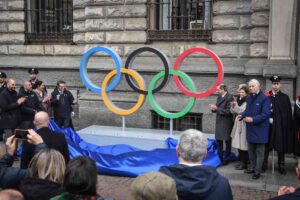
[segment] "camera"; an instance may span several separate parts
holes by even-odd
[[[15,136],[16,138],[26,140],[27,139],[27,135],[29,134],[28,130],[16,129],[15,132]]]

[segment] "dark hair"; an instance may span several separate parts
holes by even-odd
[[[70,161],[67,165],[63,184],[64,189],[68,192],[72,194],[79,195],[96,195],[97,173],[96,165],[94,161],[87,157],[81,156],[77,157],[76,157]]]
[[[66,84],[66,82],[62,80],[58,80],[57,82],[57,86],[59,86],[61,84]]]
[[[244,92],[248,94],[249,94],[249,90],[248,86],[243,86],[239,89],[242,90],[246,91]]]
[[[40,87],[44,82],[43,81],[37,80],[35,83],[37,87]]]
[[[223,84],[218,85],[220,86],[218,87],[226,92],[227,92],[227,86],[226,85],[222,83]]]

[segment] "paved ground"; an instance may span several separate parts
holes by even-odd
[[[225,176],[229,179],[234,197],[235,200],[258,200],[269,199],[277,195],[277,191],[280,185],[287,185],[296,187],[296,182],[294,170],[295,160],[291,158],[287,158],[287,168],[288,174],[284,176],[279,174],[276,170],[273,175],[271,170],[268,170],[265,174],[264,172],[259,180],[252,180],[251,175],[245,174],[241,171],[234,170],[234,162],[226,166],[218,168],[219,173]],[[108,176],[102,175],[98,175],[98,192],[103,196],[113,196],[117,200],[132,200],[130,193],[130,186],[132,182],[133,178],[121,177]],[[271,158],[269,165],[271,169]]]
[[[265,173],[263,173],[261,178],[257,180],[253,180],[250,175],[242,173],[244,171],[238,171],[234,169],[235,162],[229,164],[229,165],[218,168],[219,173],[228,178],[230,182],[234,197],[234,199],[239,200],[256,199],[254,200],[268,199],[272,197],[276,196],[279,186],[284,185],[292,186],[297,187],[296,183],[295,174],[295,165],[296,161],[292,158],[286,158],[286,167],[288,174],[284,176],[279,174],[275,167],[275,174],[272,174],[271,169],[270,169]],[[118,200],[132,200],[130,193],[130,186],[133,180],[132,178],[124,177],[107,176],[103,175],[98,175],[98,193],[104,196],[111,196]],[[19,166],[19,162],[15,162],[13,166]],[[0,141],[0,148],[3,147],[3,143]],[[271,166],[271,157],[269,163],[269,169]]]

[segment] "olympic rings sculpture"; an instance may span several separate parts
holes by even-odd
[[[142,47],[132,52],[128,57],[125,63],[125,67],[121,69],[121,59],[118,54],[108,47],[95,47],[86,52],[81,59],[80,64],[80,76],[84,85],[93,92],[96,93],[101,94],[103,101],[107,108],[115,114],[124,116],[129,115],[137,111],[143,104],[145,100],[145,94],[150,105],[157,114],[166,118],[173,119],[181,117],[188,113],[193,107],[196,98],[203,98],[208,96],[215,92],[217,86],[222,82],[224,74],[222,61],[213,51],[203,48],[192,48],[185,51],[176,59],[173,69],[170,69],[171,64],[167,56],[161,51],[155,48],[149,47]],[[215,82],[209,89],[201,93],[197,93],[194,83],[187,74],[179,70],[181,62],[189,55],[198,52],[203,53],[212,58],[217,68],[218,74]],[[157,104],[154,98],[154,94],[164,88],[168,81],[170,75],[173,75],[174,81],[179,90],[187,96],[190,97],[187,105],[182,111],[175,113],[166,112],[159,104]],[[90,57],[96,52],[103,52],[111,56],[117,68],[108,73],[104,78],[101,88],[97,86],[88,78],[87,69],[87,64]],[[130,69],[136,57],[144,52],[151,52],[158,56],[162,61],[165,70],[158,73],[151,79],[148,87],[146,87],[145,81],[139,73],[132,69]],[[114,105],[107,95],[107,93],[115,88],[120,81],[122,73],[125,77],[128,84],[135,92],[139,93],[138,102],[131,108],[126,110]],[[179,78],[187,84],[188,90],[184,87]],[[156,83],[162,78],[160,85],[156,86]],[[137,85],[132,82],[132,78],[136,81]],[[114,79],[110,82],[112,78]]]

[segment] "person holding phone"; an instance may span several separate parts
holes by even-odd
[[[5,146],[6,144],[6,154],[2,155],[0,155],[1,159],[0,160],[0,188],[14,188],[18,187],[20,183],[28,173],[27,169],[23,169],[12,167],[14,159],[14,153],[16,150],[18,137],[17,139],[15,134],[6,139],[7,140]],[[42,138],[36,132],[31,129],[27,131],[29,132],[26,136],[26,141],[34,145],[35,145],[35,151],[36,153],[43,149],[47,147]]]

